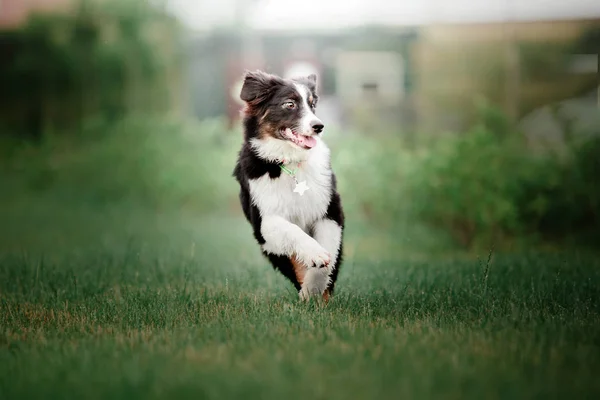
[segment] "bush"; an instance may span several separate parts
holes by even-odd
[[[372,240],[361,236],[364,246],[403,246],[409,250],[437,251],[450,249],[448,235],[466,249],[479,249],[493,245],[497,248],[523,240],[562,239],[598,228],[600,209],[600,160],[600,135],[584,138],[578,135],[559,156],[549,152],[536,156],[527,146],[524,137],[516,132],[497,111],[484,108],[479,123],[467,132],[420,138],[415,148],[406,146],[401,136],[366,136],[349,132],[328,132],[328,139],[349,225],[348,234],[361,235],[365,227],[375,227],[382,235]],[[7,214],[17,209],[22,213],[41,207],[55,213],[58,209],[68,210],[81,206],[99,210],[124,203],[137,208],[191,210],[198,213],[240,212],[237,196],[238,186],[231,175],[242,136],[240,131],[229,132],[224,121],[184,122],[139,116],[108,123],[104,120],[87,121],[77,135],[59,132],[43,135],[39,142],[12,139],[0,144],[0,179],[3,183],[0,211]]]
[[[414,148],[407,146],[403,136],[367,136],[355,134],[344,134],[343,140],[333,142],[333,160],[346,208],[353,219],[360,216],[367,222],[385,230],[398,243],[420,232],[419,244],[425,241],[442,243],[448,234],[463,248],[474,249],[534,244],[549,240],[560,240],[598,229],[600,212],[600,135],[584,135],[580,132],[572,132],[570,136],[577,139],[567,143],[560,153],[532,151],[524,135],[515,129],[499,109],[480,103],[478,123],[462,134],[443,134],[419,137]],[[422,229],[424,224],[430,227],[429,231]]]
[[[555,184],[551,186],[540,187],[537,193],[545,199],[545,207],[539,218],[538,228],[555,236],[566,232],[568,233],[597,230],[600,223],[600,133],[568,144],[568,156],[559,166],[556,176]]]
[[[538,169],[535,162],[528,158],[518,141],[499,137],[482,125],[457,137],[452,136],[441,139],[421,161],[419,172],[411,178],[409,184],[415,215],[439,227],[451,231],[461,244],[467,247],[475,245],[475,240],[487,242],[498,240],[507,235],[522,233],[525,228],[520,217],[519,203],[520,192],[528,180],[534,180]]]
[[[57,15],[46,14],[33,16],[25,26],[16,30],[3,32],[0,36],[0,88],[0,122],[14,134],[38,137],[45,131],[52,129],[63,132],[76,132],[85,120],[95,116],[116,120],[131,112],[151,112],[168,111],[171,107],[179,64],[177,25],[165,12],[154,8],[146,0],[138,0],[122,2],[86,0],[78,3],[77,8],[69,13]]]
[[[236,193],[234,183],[231,177],[232,162],[238,147],[231,142],[241,140],[241,136],[227,131],[224,123],[211,121],[200,123],[171,121],[146,117],[130,117],[115,123],[107,123],[102,120],[86,123],[84,128],[77,136],[60,133],[44,135],[39,143],[13,141],[0,167],[0,171],[6,192],[10,194],[3,200],[41,199],[70,207],[79,205],[97,207],[102,207],[124,202],[134,203],[141,207],[160,209],[166,207],[179,209],[185,207],[200,211],[211,211],[221,208]]]
[[[597,156],[600,149],[600,137],[595,136],[567,144],[567,159],[550,152],[537,156],[529,149],[524,136],[512,128],[494,108],[482,107],[481,111],[481,122],[469,131],[459,135],[450,135],[440,138],[422,157],[407,183],[407,191],[411,193],[412,211],[416,217],[451,233],[460,244],[468,248],[505,244],[516,239],[533,239],[564,238],[570,235],[599,226],[600,196],[600,186],[597,178],[600,171],[600,163]]]

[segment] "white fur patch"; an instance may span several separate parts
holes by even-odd
[[[319,120],[316,116],[312,111],[308,103],[309,90],[305,85],[295,83],[296,89],[302,97],[302,101],[304,105],[303,110],[304,110],[300,122],[300,126],[301,134],[309,135],[313,135],[313,130],[311,124],[313,120]]]
[[[325,144],[318,139],[318,143],[313,149],[307,150],[297,149],[302,152],[305,159],[299,167],[291,166],[292,169],[297,169],[296,177],[299,182],[304,181],[310,189],[301,196],[294,191],[295,183],[293,177],[289,176],[282,171],[280,178],[272,179],[266,174],[257,179],[249,180],[249,186],[252,200],[260,212],[262,218],[270,216],[278,216],[299,226],[303,231],[307,232],[317,220],[325,215],[332,195],[331,180],[331,173],[329,161],[329,150]],[[271,160],[275,160],[273,150],[275,145],[272,141],[286,142],[270,138],[263,140],[257,140],[253,142],[253,146],[261,157],[268,155]],[[294,153],[294,160],[300,157]]]
[[[336,267],[334,263],[338,256],[342,240],[342,229],[335,221],[328,219],[322,219],[317,222],[314,227],[314,239],[320,244],[331,254],[331,262],[328,268],[332,270]]]
[[[286,163],[296,163],[306,161],[310,156],[309,152],[316,150],[322,142],[319,137],[315,137],[317,144],[313,149],[309,150],[303,149],[287,140],[282,140],[271,137],[269,137],[262,139],[254,138],[250,140],[250,145],[260,158],[273,162],[282,162],[284,159]],[[328,151],[325,145],[325,149]]]
[[[266,241],[262,248],[269,253],[279,255],[291,256],[295,254],[300,261],[305,265],[315,265],[319,267],[329,263],[330,261],[330,255],[321,245],[298,226],[279,216],[267,216],[263,218],[261,226],[261,233]]]

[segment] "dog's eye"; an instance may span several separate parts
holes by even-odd
[[[293,109],[297,106],[296,105],[294,102],[290,101],[283,103],[283,107],[287,109]]]

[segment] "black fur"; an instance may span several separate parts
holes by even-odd
[[[298,95],[294,87],[289,82],[278,77],[260,72],[253,72],[246,75],[240,97],[247,103],[243,115],[244,139],[233,174],[240,186],[239,198],[245,216],[252,226],[255,239],[261,246],[266,242],[261,233],[261,218],[258,208],[253,204],[249,189],[249,180],[256,179],[268,174],[271,179],[280,179],[282,171],[279,163],[273,162],[260,158],[251,148],[249,140],[266,134],[277,137],[278,131],[283,126],[293,126],[294,120],[298,119],[298,114],[290,111],[284,112],[279,105],[285,99],[296,99]],[[323,218],[335,221],[343,230],[345,221],[340,197],[337,191],[336,178],[332,171],[332,195],[326,212]],[[302,289],[296,278],[291,260],[287,257],[275,255],[263,252],[274,268],[278,270],[293,283],[297,290]],[[311,75],[303,79],[294,80],[307,86],[312,91],[313,111],[318,99],[316,92],[316,76]],[[333,294],[334,286],[341,266],[343,249],[341,242],[329,288],[329,293]],[[299,108],[295,111],[300,112]]]
[[[324,218],[333,220],[343,229],[345,226],[345,217],[343,211],[340,195],[337,191],[336,175],[332,173],[332,197],[325,216]],[[340,241],[340,246],[337,258],[335,262],[336,268],[332,271],[331,278],[331,283],[329,289],[331,294],[333,294],[334,288],[343,259],[343,240]]]

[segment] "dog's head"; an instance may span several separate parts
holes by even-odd
[[[244,113],[246,118],[254,118],[256,122],[256,139],[275,139],[288,142],[302,149],[310,149],[317,144],[316,138],[323,130],[324,126],[320,119],[316,117],[315,112],[318,99],[317,92],[316,76],[312,75],[302,78],[286,79],[259,71],[246,73],[240,95],[241,99],[247,104]]]

